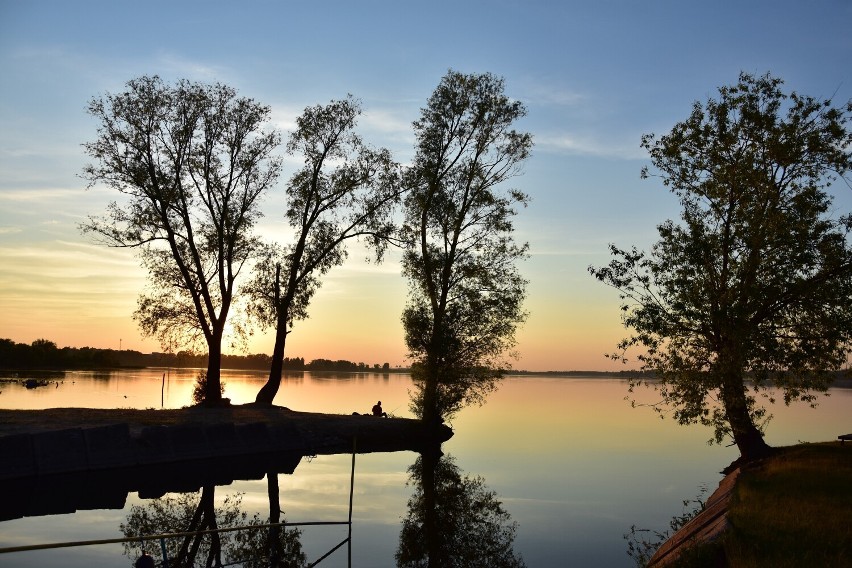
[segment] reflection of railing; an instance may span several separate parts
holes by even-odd
[[[353,440],[348,519],[347,521],[317,521],[273,523],[191,531],[132,537],[49,543],[0,548],[0,554],[19,552],[29,552],[43,550],[112,544],[132,543],[142,541],[155,541],[161,544],[163,558],[162,567],[167,568],[169,560],[164,543],[166,539],[208,534],[232,532],[243,530],[253,530],[277,528],[284,530],[288,527],[311,526],[331,526],[348,525],[348,536],[315,561],[308,564],[308,568],[316,566],[344,545],[348,545],[348,566],[351,568],[352,522],[352,516],[354,489],[355,457],[356,451],[355,440]],[[223,566],[235,566],[244,563],[249,559],[229,563]]]

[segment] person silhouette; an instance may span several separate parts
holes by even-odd
[[[379,400],[376,405],[375,404],[372,408],[372,415],[374,416],[387,417],[387,413],[382,411],[381,401]]]
[[[154,568],[155,564],[153,558],[147,552],[143,551],[141,556],[139,557],[134,565],[135,568]]]

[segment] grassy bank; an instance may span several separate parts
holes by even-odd
[[[753,567],[762,566],[835,566],[852,566],[852,443],[806,444],[783,449],[780,454],[758,467],[743,473],[737,483],[728,514],[732,526],[724,540],[725,552],[731,566]]]
[[[710,545],[697,546],[685,552],[673,566],[683,567],[716,566],[721,558],[726,558],[726,565],[737,568],[764,567],[852,567],[852,443],[807,444],[780,449],[778,454],[758,465],[744,470],[737,481],[728,510],[729,528],[720,541]]]

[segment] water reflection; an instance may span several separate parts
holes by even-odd
[[[515,553],[513,546],[518,525],[503,507],[495,492],[488,489],[483,478],[464,475],[451,456],[442,454],[439,448],[422,454],[409,469],[409,484],[415,486],[415,492],[409,500],[407,517],[403,519],[396,559],[399,567],[521,567],[525,565],[521,557]]]
[[[92,379],[98,381],[104,381],[109,382],[118,374],[114,372],[106,370],[96,370],[91,373]]]
[[[245,455],[232,460],[207,459],[128,468],[112,469],[8,479],[3,481],[3,498],[0,502],[0,521],[37,516],[64,514],[87,510],[124,508],[128,493],[137,492],[141,499],[158,499],[169,493],[197,493],[202,487],[231,485],[235,480],[263,479],[264,475],[277,479],[277,473],[293,474],[302,457],[299,453],[278,452],[273,454]]]
[[[125,522],[120,525],[121,532],[129,538],[168,533],[192,533],[179,537],[163,539],[162,543],[149,541],[149,549],[145,551],[155,557],[166,554],[169,567],[178,568],[195,566],[197,561],[208,567],[234,563],[247,567],[268,567],[293,568],[305,566],[307,561],[300,542],[301,531],[295,528],[261,527],[266,522],[256,513],[250,517],[241,507],[242,494],[228,495],[217,508],[215,504],[215,485],[204,486],[200,493],[168,495],[141,505],[133,505]],[[269,522],[280,522],[281,514],[277,488],[278,484],[277,475],[269,475],[270,514]],[[124,543],[125,555],[133,559],[139,555],[139,542]],[[202,533],[198,532],[247,526],[257,527],[239,531]]]

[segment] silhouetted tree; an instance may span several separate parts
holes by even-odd
[[[409,282],[409,299],[402,318],[418,390],[412,409],[430,423],[455,412],[467,402],[480,402],[502,376],[502,355],[513,346],[516,327],[526,318],[522,306],[526,284],[514,264],[527,256],[527,244],[517,245],[512,237],[515,206],[527,204],[528,196],[503,184],[520,173],[521,164],[529,155],[532,144],[531,135],[513,130],[514,123],[526,114],[524,106],[504,95],[504,81],[490,74],[462,74],[451,70],[441,81],[413,126],[417,141],[415,158],[405,177],[411,192],[406,197],[404,235],[407,247],[403,259],[403,271]]]
[[[379,261],[395,231],[391,216],[393,205],[398,201],[401,190],[397,181],[397,167],[387,149],[371,149],[353,132],[360,112],[360,105],[351,96],[347,99],[307,108],[297,120],[297,129],[290,137],[287,147],[289,153],[303,155],[305,165],[292,176],[287,187],[288,202],[285,217],[295,233],[295,241],[284,247],[270,246],[258,266],[250,288],[254,300],[253,311],[260,321],[276,329],[269,379],[256,396],[256,403],[271,405],[279,389],[287,337],[295,321],[306,318],[309,303],[321,284],[321,279],[330,269],[343,263],[347,256],[346,243],[352,239],[361,239],[368,242]]]
[[[829,102],[781,91],[781,79],[741,74],[738,84],[719,88],[719,98],[695,103],[690,117],[660,139],[648,134],[642,141],[664,182],[678,197],[682,206],[681,223],[667,221],[658,227],[660,238],[649,254],[610,247],[615,258],[607,267],[589,269],[595,277],[621,291],[624,325],[634,333],[619,344],[619,359],[629,347],[639,347],[643,369],[654,371],[661,382],[654,384],[680,424],[699,422],[714,427],[717,443],[730,434],[746,461],[769,451],[757,423],[766,411],[756,403],[755,394],[772,385],[782,390],[785,403],[816,400],[813,391],[826,391],[835,370],[846,363],[852,336],[852,257],[848,237],[852,222],[849,217],[832,218],[831,199],[824,189],[852,168],[852,134],[847,126],[852,116],[852,102],[838,109]]]
[[[306,556],[302,551],[300,539],[301,533],[298,529],[280,529],[275,532],[276,543],[268,542],[269,532],[266,528],[248,528],[244,530],[191,535],[166,539],[165,545],[170,567],[178,568],[196,566],[196,559],[200,559],[205,566],[236,562],[243,566],[256,568],[272,566],[276,568],[294,568],[306,565]],[[139,538],[150,535],[202,531],[265,524],[258,514],[250,516],[240,508],[241,494],[226,497],[218,507],[214,506],[215,486],[205,486],[199,494],[176,494],[152,500],[142,505],[132,505],[126,521],[120,525],[121,532],[127,537]],[[124,544],[126,556],[135,555],[138,541]],[[280,519],[281,513],[279,508],[270,511],[270,517]],[[269,547],[276,551],[275,564],[270,563]],[[151,545],[154,552],[159,552],[159,542]]]
[[[513,547],[517,524],[505,510],[494,492],[487,489],[483,478],[463,475],[450,456],[443,455],[436,449],[421,455],[409,469],[409,484],[415,486],[415,492],[408,502],[408,516],[403,520],[398,549],[395,556],[398,567],[461,568],[470,567],[517,568],[525,565],[521,557],[515,554]]]
[[[278,177],[281,161],[271,155],[281,139],[275,131],[263,131],[271,110],[250,99],[238,98],[234,89],[221,84],[207,85],[182,81],[171,87],[156,77],[144,77],[128,81],[125,92],[92,99],[88,110],[99,122],[98,139],[83,146],[95,162],[84,169],[90,186],[101,182],[123,194],[123,203],[113,202],[104,217],[92,218],[80,228],[86,233],[94,233],[105,245],[135,248],[149,275],[149,290],[141,295],[134,316],[144,333],[156,336],[165,347],[203,338],[208,351],[206,400],[212,404],[220,399],[221,342],[233,303],[237,276],[259,246],[251,231],[260,215],[257,202]]]

